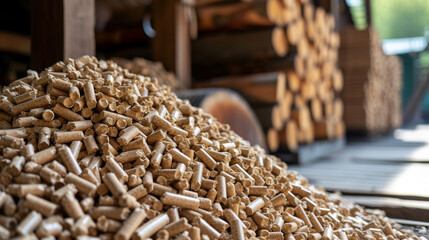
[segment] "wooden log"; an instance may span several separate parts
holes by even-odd
[[[302,95],[296,94],[293,97],[293,105],[294,109],[291,110],[293,111],[302,107],[306,106],[306,104],[302,97],[300,96]]]
[[[277,105],[265,105],[261,106],[253,106],[252,108],[256,115],[263,129],[268,129],[272,128],[276,130],[280,130],[283,125],[283,120],[281,115],[279,106]]]
[[[293,63],[294,70],[297,76],[301,78],[304,78],[306,73],[306,67],[304,62],[304,58],[303,58],[299,55],[297,55],[294,59],[294,65]]]
[[[328,119],[317,121],[314,122],[314,133],[315,139],[321,140],[324,139],[331,139],[335,137],[336,136],[336,132],[335,125],[334,121],[328,118]]]
[[[281,72],[273,72],[269,73],[253,74],[251,75],[226,77],[213,79],[207,82],[196,83],[193,87],[214,87],[229,88],[234,90],[240,93],[251,103],[265,103],[274,104],[278,103],[283,100],[286,87],[286,75]]]
[[[24,55],[30,55],[31,49],[31,42],[30,37],[29,37],[19,34],[0,31],[0,51],[5,52],[9,52],[16,53]]]
[[[238,3],[242,1],[240,0],[200,0],[196,1],[190,0],[183,0],[182,2],[186,3],[187,4],[195,4],[195,7],[199,8],[200,7],[211,6],[209,5],[225,4]]]
[[[286,8],[288,8],[292,15],[292,19],[291,20],[293,21],[301,17],[302,17],[302,13],[301,4],[300,5],[299,1],[293,0],[283,0],[283,1],[285,4]]]
[[[343,101],[339,98],[336,98],[333,102],[333,118],[337,121],[341,121],[343,119],[344,109]]]
[[[321,70],[321,77],[325,79],[328,79],[332,77],[335,68],[336,71],[336,64],[334,62],[328,61],[326,61],[322,63]]]
[[[215,77],[220,77],[230,75],[245,75],[262,73],[266,73],[270,72],[279,71],[285,72],[289,70],[301,69],[303,75],[305,71],[303,60],[304,59],[298,58],[302,61],[297,61],[296,53],[294,53],[289,47],[287,57],[278,57],[267,59],[268,58],[252,59],[244,59],[231,62],[216,63],[207,61],[205,62],[193,62],[193,77],[199,81],[203,81]],[[299,67],[294,67],[298,64],[302,65]]]
[[[316,98],[314,98],[310,100],[310,108],[311,114],[313,121],[321,121],[323,117],[323,108],[322,104],[320,100]]]
[[[316,86],[314,83],[307,81],[302,81],[301,84],[300,92],[301,96],[302,97],[304,101],[308,101],[314,98],[315,98],[316,94]]]
[[[324,102],[324,116],[329,117],[333,116],[334,114],[334,107],[332,102]]]
[[[307,128],[301,129],[300,128],[300,132],[302,132],[302,138],[303,136],[302,142],[308,144],[309,144],[313,143],[315,138],[314,133],[314,127],[312,123],[311,125],[311,121],[309,125]]]
[[[301,82],[301,81],[298,76],[295,72],[296,71],[288,71],[287,74],[287,86],[290,91],[295,93],[299,91],[300,90]]]
[[[220,63],[224,64],[230,62],[235,62],[245,60],[253,60],[268,59],[286,55],[284,50],[286,42],[281,42],[286,38],[282,38],[281,34],[273,33],[273,28],[265,28],[267,29],[226,33],[206,34],[200,37],[192,42],[192,62],[197,64],[208,63]],[[272,44],[279,44],[279,46],[275,46]],[[275,37],[275,41],[272,40],[273,36]],[[274,29],[275,33],[279,31]],[[289,51],[293,51],[292,47]]]
[[[272,45],[274,49],[278,56],[282,57],[286,56],[286,55],[288,51],[288,42],[287,37],[283,28],[279,27],[276,27],[272,32]]]
[[[291,119],[292,119],[296,122],[299,129],[304,129],[309,128],[312,122],[309,110],[307,107],[308,106],[303,106],[298,109],[293,110],[291,114]]]
[[[312,4],[304,4],[303,9],[303,13],[304,19],[308,22],[313,22],[314,20],[314,14],[315,10],[314,9],[314,5]]]
[[[286,30],[286,34],[288,39],[290,43],[294,45],[298,45],[299,42],[304,35],[305,33],[305,23],[303,19],[302,18],[298,18],[298,19],[290,23],[289,24]]]
[[[271,9],[270,1],[265,1],[258,0],[254,1],[245,2],[237,1],[230,2],[226,4],[216,4],[201,6],[197,6],[195,8],[198,20],[198,32],[217,31],[239,30],[262,27],[274,26],[274,22],[270,21],[268,14],[275,10]]]
[[[293,95],[291,92],[287,91],[285,91],[284,94],[282,101],[280,101],[279,106],[280,115],[283,122],[284,122],[290,118],[291,112],[292,107]]]
[[[287,23],[290,19],[289,15],[287,11],[288,11],[285,7],[283,2],[278,0],[267,0],[267,15],[269,20],[277,25],[283,25]]]
[[[298,128],[296,123],[292,120],[286,122],[284,126],[278,133],[279,149],[286,150],[293,152],[297,151],[298,143]]]
[[[307,64],[307,68],[305,71],[305,78],[304,76],[305,81],[312,83],[318,82],[321,78],[321,74],[320,67],[316,66],[316,64],[314,63],[310,64]]]
[[[343,89],[344,83],[342,72],[338,69],[335,69],[333,73],[332,80],[332,84],[333,88],[336,92],[340,92]]]
[[[306,20],[305,23],[306,27],[305,25],[305,31],[307,38],[311,41],[315,40],[316,34],[315,24],[313,20]]]
[[[279,148],[279,136],[278,131],[272,128],[271,128],[267,131],[266,136],[267,136],[266,139],[269,151],[272,152],[276,152]]]
[[[189,99],[192,105],[203,108],[202,109],[207,113],[211,114],[222,123],[229,124],[234,131],[246,140],[249,140],[252,145],[257,144],[266,149],[266,141],[260,125],[254,113],[244,99],[239,94],[227,89],[196,89],[190,90],[178,91],[176,94],[183,99]]]
[[[310,51],[310,45],[308,39],[304,36],[302,36],[302,37],[298,43],[297,46],[297,52],[301,57],[305,58],[309,55]]]
[[[340,120],[335,123],[335,128],[334,133],[335,131],[334,137],[338,139],[343,137],[344,136],[346,131],[346,127],[344,121]]]

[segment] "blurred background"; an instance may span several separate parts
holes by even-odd
[[[258,144],[288,163],[291,168],[303,174],[313,183],[332,191],[340,191],[352,200],[370,207],[382,208],[392,217],[424,221],[429,218],[429,178],[427,173],[429,169],[429,128],[426,124],[429,120],[429,0],[172,0],[18,0],[1,2],[0,13],[0,82],[3,86],[26,75],[28,68],[40,71],[58,61],[88,54],[104,59],[111,59],[132,72],[155,77],[161,82],[170,86],[180,98],[185,98],[215,116],[253,144]]]

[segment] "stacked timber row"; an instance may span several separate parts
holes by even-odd
[[[344,75],[344,89],[342,95],[345,107],[345,121],[350,132],[372,136],[388,132],[390,130],[399,127],[402,121],[401,105],[402,75],[402,66],[399,57],[392,55],[389,56],[383,53],[379,36],[374,28],[369,28],[365,30],[346,29],[341,31],[341,36],[342,42],[340,52],[340,66]]]
[[[346,130],[343,120],[343,104],[339,96],[343,86],[342,74],[337,66],[338,50],[340,44],[339,35],[335,30],[335,18],[323,9],[316,7],[309,1],[287,0],[256,0],[249,2],[232,1],[228,4],[204,5],[197,5],[196,9],[199,21],[199,38],[192,43],[193,76],[198,80],[195,87],[224,87],[232,89],[242,94],[254,110],[266,134],[267,144],[271,151],[295,151],[300,144],[307,144],[317,140],[341,138]]]

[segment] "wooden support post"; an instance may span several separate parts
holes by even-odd
[[[32,18],[31,36],[31,68],[38,71],[42,71],[47,67],[59,61],[69,58],[76,58],[85,55],[95,55],[95,39],[94,35],[95,17],[95,5],[94,0],[32,0]]]
[[[153,56],[154,60],[162,62],[165,67],[168,71],[173,71],[183,83],[184,87],[190,87],[191,83],[190,44],[189,25],[185,13],[185,6],[182,5],[180,0],[157,0],[153,2],[153,22],[156,35],[153,42]]]

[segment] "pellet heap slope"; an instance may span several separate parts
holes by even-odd
[[[268,155],[258,146],[254,147],[207,114],[178,98],[165,86],[158,85],[157,80],[129,73],[112,62],[86,56],[76,60],[70,59],[55,64],[39,74],[28,70],[28,76],[4,88],[0,97],[1,120],[0,140],[1,154],[0,193],[0,238],[33,239],[41,238],[52,239],[148,239],[285,239],[289,240],[380,239],[419,239],[410,232],[402,230],[379,211],[369,211],[345,201],[340,197],[308,184],[306,179],[295,172],[286,170],[287,166],[278,159]]]

